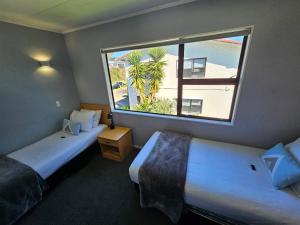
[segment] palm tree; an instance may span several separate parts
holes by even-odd
[[[127,57],[127,59],[129,63],[131,66],[129,69],[129,76],[131,80],[131,85],[135,88],[137,92],[140,97],[140,100],[143,104],[145,97],[145,84],[146,86],[145,75],[146,69],[145,64],[141,62],[142,57],[143,55],[141,51],[136,50],[131,52],[130,52]]]
[[[160,88],[160,86],[165,75],[163,68],[168,64],[164,61],[161,60],[166,56],[166,51],[165,49],[160,47],[155,47],[157,48],[151,48],[148,50],[148,54],[151,58],[149,63],[147,65],[147,71],[149,82],[149,98],[152,103],[154,99]]]

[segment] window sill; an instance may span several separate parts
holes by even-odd
[[[112,112],[115,113],[126,114],[136,116],[142,116],[156,118],[168,119],[175,120],[193,122],[200,123],[204,123],[218,125],[229,126],[233,126],[234,124],[234,122],[233,121],[229,122],[220,121],[212,120],[197,118],[191,118],[175,116],[164,115],[149,113],[143,113],[131,111],[121,110],[112,109]],[[235,118],[231,119],[234,120],[234,119]]]

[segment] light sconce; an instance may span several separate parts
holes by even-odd
[[[51,67],[51,62],[49,61],[40,61],[38,62],[40,67]]]
[[[47,75],[54,75],[55,73],[55,69],[53,68],[50,60],[43,60],[39,61],[38,59],[39,68],[38,66],[37,70],[40,74]]]

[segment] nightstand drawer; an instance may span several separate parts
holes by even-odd
[[[118,141],[108,140],[110,139],[99,138],[98,140],[100,144],[103,144],[111,146],[118,147]]]
[[[111,129],[107,128],[103,132],[99,134],[97,138],[101,148],[102,154],[103,157],[117,161],[123,161],[124,158],[131,152],[132,148],[131,129],[129,128],[116,126],[115,129]]]

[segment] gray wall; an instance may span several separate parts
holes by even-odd
[[[262,147],[268,147],[280,141],[289,141],[300,135],[300,103],[299,99],[300,93],[300,31],[299,27],[300,15],[300,1],[294,0],[247,1],[233,0],[220,1],[208,0],[202,0],[197,2],[107,24],[67,34],[65,38],[71,59],[73,70],[79,93],[82,102],[109,103],[99,49],[103,48],[193,34],[233,28],[250,25],[255,26],[250,50],[246,67],[234,124],[232,127],[205,123],[197,123],[115,113],[114,116],[119,124],[128,126],[133,128],[135,144],[142,145],[156,129],[170,129],[190,133],[196,136],[216,140]]]
[[[0,139],[0,154],[4,154],[18,149],[56,131],[61,128],[63,118],[67,116],[72,109],[79,106],[79,99],[66,48],[63,35],[0,22],[0,116],[1,120]],[[51,56],[51,60],[54,70],[49,74],[38,70],[38,62],[31,57],[37,57],[45,55]],[[59,109],[55,104],[56,99],[60,101],[62,105]]]

